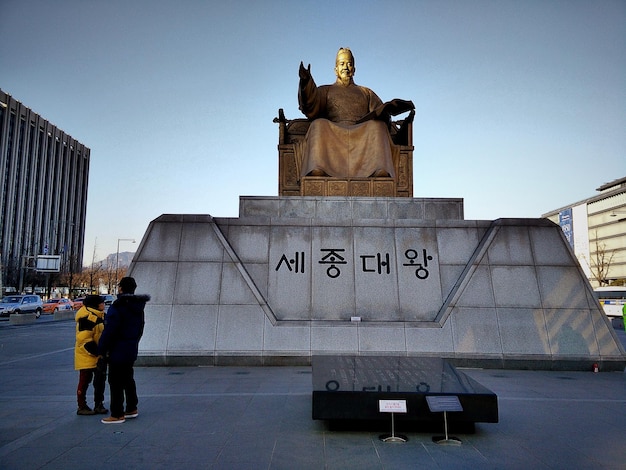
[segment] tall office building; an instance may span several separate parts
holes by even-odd
[[[76,272],[80,270],[83,258],[90,150],[72,137],[0,89],[0,249],[3,286],[42,285],[34,268],[37,255],[60,255],[60,272]]]

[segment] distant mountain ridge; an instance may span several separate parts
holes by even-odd
[[[119,261],[118,263],[119,267],[126,266],[127,268],[130,264],[135,253],[136,252],[132,252],[126,251],[124,252],[119,252]],[[102,260],[101,259],[102,264],[111,266],[115,267],[117,260],[117,253],[113,253],[108,255]]]

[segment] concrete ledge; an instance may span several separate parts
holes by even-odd
[[[185,356],[159,356],[139,356],[136,361],[135,365],[139,367],[186,367],[209,366],[239,366],[252,367],[275,366],[311,366],[311,356],[263,356],[249,355]]]
[[[134,364],[139,367],[167,367],[171,366],[182,367],[215,366],[215,361],[213,355],[201,356],[166,356],[161,355],[157,356],[139,356]]]
[[[11,325],[20,325],[34,323],[37,318],[35,313],[28,313],[24,314],[10,314],[9,321]]]
[[[626,367],[626,361],[618,359],[593,361],[586,358],[573,359],[555,358],[519,360],[501,358],[459,357],[446,356],[445,354],[437,356],[447,360],[453,367],[469,368],[521,370],[570,371],[592,371],[594,363],[598,364],[600,372],[623,372]],[[136,366],[145,367],[186,367],[209,366],[241,366],[250,367],[273,366],[311,366],[311,356],[305,355],[218,355],[196,356],[160,356],[139,356],[136,362]],[[371,353],[366,356],[385,356],[391,353],[381,353],[377,354]]]
[[[55,321],[60,320],[74,320],[76,312],[73,310],[64,310],[60,311],[54,312],[53,316],[53,320]]]

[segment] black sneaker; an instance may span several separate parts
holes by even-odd
[[[83,407],[78,408],[77,413],[77,415],[94,415],[97,413],[96,412],[87,406]]]
[[[108,414],[109,410],[105,408],[103,404],[97,404],[94,408],[94,410],[93,410],[95,414]]]

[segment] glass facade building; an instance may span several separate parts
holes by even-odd
[[[3,286],[22,286],[29,283],[29,277],[36,275],[34,268],[37,255],[59,255],[61,272],[77,272],[81,270],[83,256],[90,154],[91,150],[0,89],[0,250]]]

